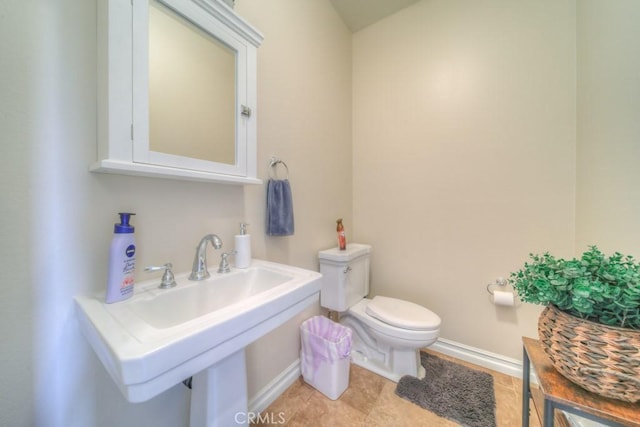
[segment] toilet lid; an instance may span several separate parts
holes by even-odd
[[[440,328],[441,319],[436,314],[422,306],[406,301],[388,297],[379,296],[375,296],[367,306],[366,311],[367,314],[381,321],[396,327],[413,330],[433,330]]]

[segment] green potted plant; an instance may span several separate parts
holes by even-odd
[[[640,401],[640,264],[631,256],[625,256],[619,253],[607,256],[598,250],[596,246],[592,246],[578,259],[564,260],[547,253],[540,255],[529,254],[531,261],[525,263],[522,269],[510,274],[510,282],[522,301],[547,306],[540,316],[538,323],[538,330],[541,343],[557,370],[570,380],[593,392],[609,397],[632,402]]]

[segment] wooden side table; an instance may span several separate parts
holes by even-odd
[[[539,341],[531,338],[523,337],[523,400],[522,427],[529,427],[530,403],[530,398],[533,398],[534,407],[543,427],[554,427],[555,408],[581,416],[585,418],[604,423],[612,427],[640,427],[640,402],[634,403],[625,402],[597,395],[582,388],[567,379],[556,370],[542,348]],[[530,370],[532,366],[537,376],[542,402],[537,401],[536,396],[532,395],[530,384]]]

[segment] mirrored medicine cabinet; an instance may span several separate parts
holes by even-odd
[[[256,117],[257,89],[257,49],[263,41],[263,35],[241,18],[221,0],[99,0],[98,5],[98,60],[99,76],[98,99],[98,158],[89,170],[99,172],[238,184],[258,184],[256,159],[257,151]]]

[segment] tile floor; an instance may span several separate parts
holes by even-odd
[[[439,427],[458,426],[459,424],[440,417],[394,394],[396,383],[355,365],[351,364],[349,387],[338,400],[332,401],[303,381],[301,377],[262,413],[262,422],[256,422],[255,426],[321,427],[326,426],[335,427],[344,426],[391,427],[412,426]],[[438,353],[433,353],[443,358],[452,360],[475,369],[491,373],[494,378],[494,387],[497,406],[496,411],[497,427],[519,427],[521,423],[521,409],[522,383],[519,379],[454,359]],[[539,427],[537,420],[531,419],[531,427]]]

